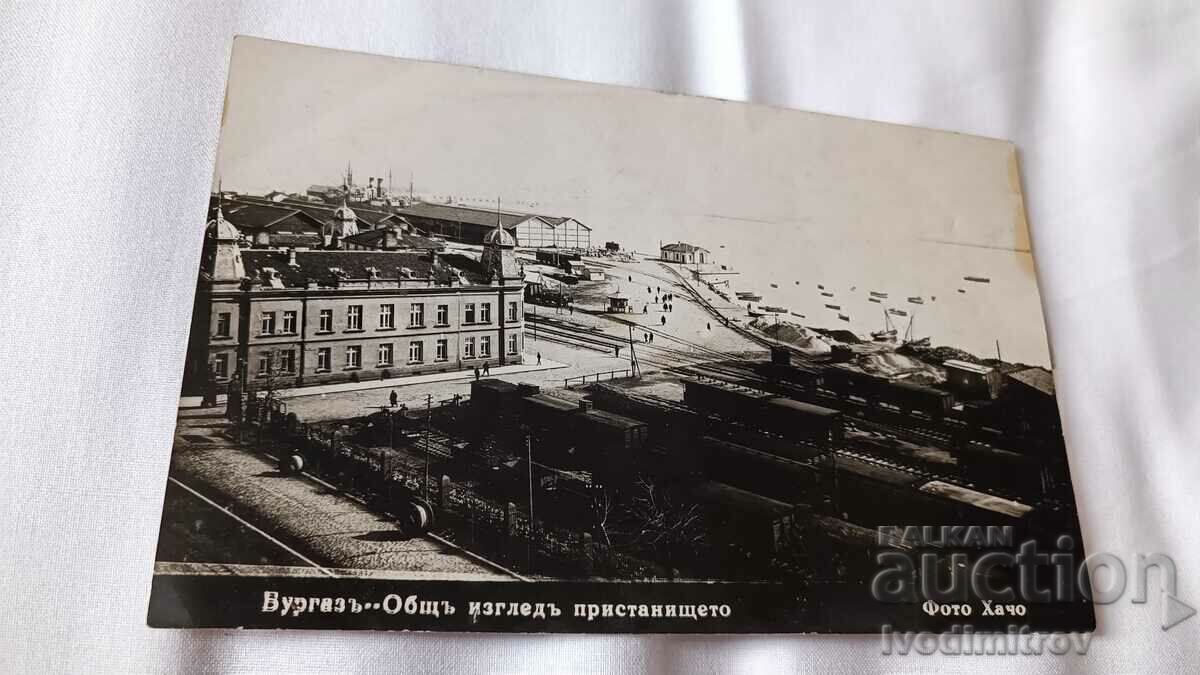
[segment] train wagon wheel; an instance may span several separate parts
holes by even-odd
[[[287,475],[291,475],[299,473],[304,470],[305,464],[303,456],[297,452],[293,452],[284,455],[280,458],[278,468],[281,474]]]
[[[435,513],[431,504],[422,498],[413,497],[405,504],[399,517],[401,528],[409,534],[419,534],[427,532],[433,525],[435,520]]]

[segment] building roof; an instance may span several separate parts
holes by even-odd
[[[994,369],[988,366],[955,359],[950,359],[943,362],[943,366],[949,369],[953,369],[966,371],[978,374],[986,374],[992,372]]]
[[[374,248],[379,246],[380,242],[389,231],[395,232],[397,241],[396,248],[418,249],[425,250],[440,250],[446,247],[443,243],[422,236],[406,233],[397,226],[394,227],[390,225],[370,230],[365,230],[345,238],[344,243]]]
[[[246,274],[252,278],[259,278],[264,268],[274,268],[285,287],[305,287],[310,279],[322,286],[332,286],[336,280],[366,280],[372,277],[371,268],[378,270],[378,278],[395,280],[401,276],[400,268],[407,268],[415,278],[428,278],[434,263],[428,254],[398,251],[294,251],[297,265],[289,266],[289,251],[273,249],[248,249],[241,252]],[[340,277],[334,273],[334,269],[340,269],[343,273]]]
[[[661,251],[665,251],[685,253],[692,253],[698,251],[703,251],[708,252],[708,250],[698,246],[682,242],[678,242],[661,246]]]
[[[1049,396],[1055,396],[1055,385],[1052,372],[1044,368],[1038,367],[1030,367],[1024,369],[1007,373],[1007,376],[1020,383],[1030,388]]]
[[[274,228],[279,225],[285,224],[292,226],[279,229],[319,230],[320,222],[306,217],[296,209],[271,203],[252,204],[239,201],[224,202],[221,206],[225,219],[240,230],[255,231]],[[210,206],[209,217],[214,218],[218,200],[214,199]]]
[[[418,203],[396,209],[396,213],[408,216],[490,227],[495,227],[497,215],[496,211],[463,206]],[[506,230],[515,228],[517,224],[534,217],[528,214],[501,211],[500,216],[503,225]]]

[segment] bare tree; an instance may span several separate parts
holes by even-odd
[[[668,491],[640,475],[634,485],[634,492],[629,508],[631,530],[628,534],[630,543],[634,546],[652,551],[658,557],[672,558],[696,552],[704,545],[706,538],[701,511],[698,505],[681,502]]]
[[[611,548],[612,544],[609,532],[609,524],[615,505],[612,495],[607,487],[602,486],[594,491],[593,502],[593,510],[595,521],[595,528],[606,546]]]

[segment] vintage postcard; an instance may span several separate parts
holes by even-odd
[[[760,106],[238,38],[235,42],[209,206],[185,227],[197,244],[197,282],[148,620],[157,627],[271,627],[540,632],[670,632],[1089,631],[1095,624],[1014,146],[1004,141]]]

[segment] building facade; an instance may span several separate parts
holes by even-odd
[[[679,242],[660,246],[660,256],[663,261],[685,264],[706,264],[711,262],[711,254],[707,249],[687,243]]]
[[[456,259],[453,266],[434,251],[240,249],[237,231],[218,213],[208,225],[184,382],[185,393],[198,393],[214,385],[223,389],[232,382],[250,390],[294,387],[337,382],[378,380],[404,376],[521,363],[524,344],[523,272],[515,256],[515,243],[507,233],[488,237],[481,260]]]

